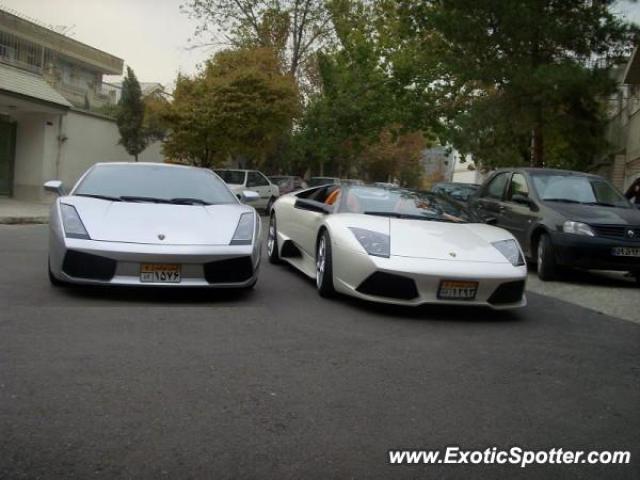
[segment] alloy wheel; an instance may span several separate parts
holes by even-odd
[[[325,269],[326,265],[326,241],[323,235],[319,242],[317,253],[316,264],[316,282],[318,287],[322,287],[321,286],[323,282]]]
[[[273,215],[270,220],[268,234],[267,247],[268,253],[269,255],[273,255],[273,251],[275,246],[275,235],[276,237],[275,228],[275,223]]]

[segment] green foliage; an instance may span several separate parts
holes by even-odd
[[[585,168],[604,147],[604,115],[601,99],[606,98],[614,86],[608,74],[609,67],[630,49],[636,29],[610,13],[613,1],[569,0],[558,2],[554,0],[523,0],[516,2],[496,0],[384,0],[390,22],[382,22],[381,31],[405,48],[397,48],[389,41],[386,58],[401,90],[409,85],[425,96],[424,104],[444,120],[442,134],[464,153],[472,153],[477,160],[490,167],[526,163],[537,165]]]
[[[144,104],[142,98],[140,85],[132,69],[127,66],[127,74],[123,80],[121,96],[118,106],[118,110],[116,116],[116,121],[121,138],[119,143],[123,145],[126,151],[137,160],[139,154],[147,147],[147,139],[145,134],[143,125],[144,117]]]
[[[149,142],[164,140],[167,133],[168,126],[164,118],[170,107],[170,103],[162,94],[154,93],[144,98],[145,110],[143,125],[145,136]]]
[[[366,147],[377,142],[382,130],[402,118],[401,95],[390,87],[389,75],[384,71],[371,22],[372,9],[364,3],[339,0],[329,4],[339,46],[332,51],[318,54],[317,59],[320,92],[310,97],[294,141],[313,173],[347,176],[367,174],[368,164],[362,154]]]
[[[247,167],[260,167],[269,154],[276,149],[279,138],[290,130],[293,120],[299,113],[300,106],[295,83],[290,75],[281,73],[277,56],[272,48],[241,48],[219,52],[206,65],[203,71],[194,77],[178,77],[173,102],[163,117],[170,130],[165,146],[165,153],[174,160],[181,160],[204,166],[210,166],[222,163],[231,158],[243,159]]]

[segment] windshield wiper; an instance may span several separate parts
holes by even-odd
[[[171,203],[171,201],[167,199],[153,197],[137,196],[122,196],[119,198],[123,201],[134,202],[139,202],[160,203]]]
[[[605,202],[601,202],[595,201],[597,202],[584,202],[585,205],[605,206],[608,207],[619,207],[619,205],[612,204],[612,203]]]
[[[79,196],[93,198],[106,200],[111,201],[121,201],[123,200],[119,197],[115,197],[104,195],[94,194],[76,193],[75,196]]]
[[[401,219],[410,219],[430,221],[444,222],[451,223],[462,223],[454,220],[450,220],[446,218],[438,217],[431,217],[413,214],[407,214],[395,212],[373,211],[365,211],[364,214],[369,215],[382,216],[386,216]]]
[[[212,205],[212,203],[206,201],[201,199],[195,198],[190,198],[184,197],[186,198],[173,198],[168,201],[173,204],[196,205],[206,205],[204,206]]]
[[[559,202],[566,203],[578,204],[582,204],[583,202],[578,201],[570,199],[562,198],[543,198],[543,201]]]

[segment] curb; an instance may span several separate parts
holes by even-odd
[[[16,225],[39,224],[48,224],[48,216],[42,216],[20,217],[0,217],[0,225]]]

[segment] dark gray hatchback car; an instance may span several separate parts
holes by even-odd
[[[554,279],[560,266],[564,266],[584,269],[628,271],[632,273],[640,284],[640,211],[635,207],[604,178],[584,173],[551,169],[516,168],[498,170],[489,177],[469,203],[472,210],[484,220],[508,230],[518,239],[527,258],[536,263],[539,277],[543,280]]]

